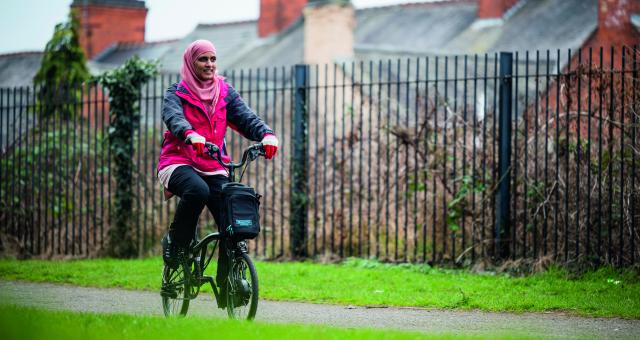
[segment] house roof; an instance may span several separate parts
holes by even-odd
[[[43,52],[23,52],[0,55],[0,87],[14,87],[27,86],[32,84],[32,80],[39,68],[42,62]]]
[[[500,25],[485,27],[475,27],[477,8],[477,1],[453,0],[431,3],[417,3],[361,9],[356,10],[355,49],[356,59],[375,59],[383,57],[414,55],[491,53],[501,51],[522,51],[530,49],[578,49],[597,27],[597,0],[521,0],[520,4]],[[175,73],[179,71],[183,50],[190,42],[199,39],[210,39],[216,46],[219,57],[219,68],[223,70],[291,65],[303,62],[304,24],[301,18],[278,35],[262,39],[257,36],[257,20],[199,25],[185,37],[175,41],[134,45],[117,45],[102,54],[93,61],[107,64],[118,65],[135,54],[143,58],[159,58],[164,72]]]
[[[449,1],[451,2],[401,5],[358,10],[356,14],[355,47],[359,47],[365,50],[377,50],[418,51],[422,52],[435,51],[440,51],[447,46],[448,42],[458,36],[473,23],[476,17],[477,7],[476,2],[462,1]]]
[[[503,51],[516,51],[556,49],[578,49],[597,28],[597,0],[521,0],[517,8],[502,22],[496,25],[482,27],[476,19],[477,3],[464,2],[425,6],[397,6],[377,9],[384,14],[363,13],[361,17],[372,17],[368,26],[374,26],[374,29],[365,27],[356,29],[356,53],[362,57],[376,57],[418,54],[416,55],[474,54],[493,53]],[[392,22],[403,22],[401,29],[379,30]],[[362,32],[374,32],[381,38],[364,38],[367,34]]]
[[[597,27],[597,0],[528,0],[520,2],[520,6],[502,25],[482,28],[469,27],[445,45],[445,50],[468,53],[478,53],[502,51],[515,51],[557,49],[576,49],[582,46]]]
[[[164,41],[141,43],[121,43],[115,44],[106,49],[95,57],[92,62],[106,65],[103,66],[117,66],[122,64],[134,55],[138,55],[141,59],[158,59],[163,57],[173,46],[178,40],[169,40]]]
[[[500,51],[515,51],[555,49],[567,50],[580,48],[597,27],[597,0],[522,0],[496,25],[482,25],[476,18],[477,2],[470,0],[447,0],[437,2],[396,5],[356,10],[355,45],[355,60],[373,60],[398,57],[455,54],[493,53]],[[183,51],[190,42],[197,39],[208,39],[216,45],[219,58],[218,65],[221,70],[225,70],[292,65],[303,62],[304,30],[304,19],[300,18],[280,34],[264,38],[257,37],[257,20],[211,24],[199,24],[189,35],[177,40],[136,44],[117,44],[104,51],[90,63],[90,69],[95,72],[115,67],[134,55],[151,59],[159,59],[164,73],[178,73],[181,64]],[[19,68],[3,66],[1,71],[19,75],[0,78],[0,86],[12,86],[11,79],[20,80],[30,79],[37,70],[31,63],[27,68],[22,60],[15,60]]]
[[[597,27],[597,0],[521,0],[517,8],[508,15],[500,25],[485,27],[476,27],[477,2],[461,0],[430,3],[415,3],[357,10],[354,47],[356,60],[376,60],[382,58],[414,56],[486,53],[492,54],[501,51],[516,51],[554,49],[579,49]],[[287,65],[303,62],[303,21],[299,20],[277,37],[252,43],[255,47],[230,63],[234,69]]]
[[[74,0],[71,5],[74,6],[92,5],[107,6],[125,7],[140,8],[145,8],[145,2],[140,0]]]

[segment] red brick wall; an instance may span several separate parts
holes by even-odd
[[[88,30],[85,21],[85,17],[83,8],[79,6],[73,8],[80,22],[80,33],[79,37],[80,43],[89,59],[91,59],[106,48],[117,42],[142,43],[145,38],[145,23],[147,12],[147,8],[122,8],[107,6],[88,5],[86,15],[88,18]],[[89,29],[90,36],[87,35]]]
[[[258,33],[260,37],[265,37],[271,34],[279,32],[294,22],[299,17],[302,15],[302,10],[305,6],[308,0],[260,0],[260,16],[258,22]]]
[[[511,8],[519,0],[478,0],[478,18],[483,19],[497,18],[501,18],[507,10]]]

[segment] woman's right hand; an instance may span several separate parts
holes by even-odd
[[[185,143],[190,144],[191,144],[196,152],[197,156],[203,156],[204,154],[205,145],[206,139],[202,136],[196,132],[192,130],[189,130],[185,132]]]

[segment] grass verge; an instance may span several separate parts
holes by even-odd
[[[347,329],[328,327],[289,324],[285,325],[268,324],[259,322],[236,321],[223,319],[194,317],[166,319],[158,316],[135,316],[119,314],[103,314],[48,311],[9,306],[0,306],[0,333],[5,340],[54,339],[79,340],[106,339],[167,340],[194,339],[213,336],[222,339],[346,339],[352,340],[365,339],[412,339],[435,338],[435,335],[429,336],[425,334],[383,330],[361,329]],[[438,335],[437,338],[462,338],[461,336],[445,335]]]
[[[392,265],[366,260],[351,259],[341,264],[322,264],[306,262],[257,262],[260,281],[260,296],[265,299],[360,305],[409,306],[431,308],[458,309],[477,309],[487,311],[532,312],[560,311],[583,316],[640,318],[640,278],[637,274],[620,272],[609,268],[605,268],[576,277],[571,277],[561,269],[553,268],[546,272],[526,277],[513,277],[495,274],[476,274],[461,270],[434,269],[424,265]],[[24,261],[0,260],[0,278],[8,280],[20,280],[59,283],[98,287],[114,287],[130,289],[159,290],[161,263],[160,257],[132,260],[99,259],[91,260],[53,261],[30,260]]]

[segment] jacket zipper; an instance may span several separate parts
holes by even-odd
[[[198,107],[199,107],[204,114],[207,119],[209,120],[215,117],[215,105],[212,109],[212,114],[210,118],[206,108],[203,103],[199,102],[188,93],[184,94],[187,96],[198,103],[200,105],[194,105]],[[213,133],[213,138],[215,138],[217,122],[214,118]]]

